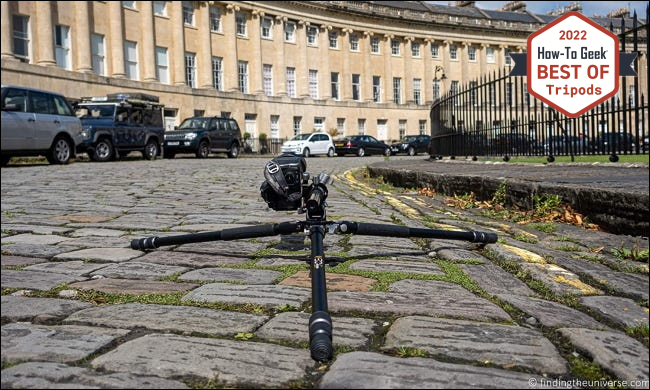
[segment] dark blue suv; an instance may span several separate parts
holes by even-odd
[[[83,127],[83,140],[80,148],[80,152],[86,152],[91,160],[100,162],[109,161],[133,151],[140,151],[145,159],[150,160],[162,155],[162,144],[164,139],[163,112],[164,106],[158,102],[158,96],[139,93],[118,93],[100,97],[82,98],[76,106],[76,111]]]
[[[229,158],[237,158],[242,147],[241,132],[237,122],[233,118],[217,117],[192,117],[184,120],[179,127],[165,133],[164,144],[164,158],[173,158],[178,153],[193,153],[198,158],[206,158],[212,152],[226,152]]]

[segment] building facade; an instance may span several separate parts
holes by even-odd
[[[442,95],[483,76],[513,66],[508,53],[525,51],[527,36],[558,16],[535,15],[523,9],[516,12],[480,10],[467,1],[465,6],[440,6],[418,1],[399,2],[315,1],[2,1],[2,83],[22,85],[60,92],[71,99],[133,91],[157,95],[165,106],[166,124],[171,127],[192,115],[220,115],[234,117],[254,139],[264,132],[273,140],[313,131],[337,132],[338,136],[363,133],[388,141],[406,135],[430,133],[430,104]],[[644,70],[648,60],[642,58]]]

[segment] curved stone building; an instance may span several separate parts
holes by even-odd
[[[165,107],[166,125],[172,127],[186,117],[194,115],[222,115],[234,117],[253,138],[264,132],[274,140],[314,130],[333,132],[336,128],[338,135],[365,133],[387,141],[405,134],[430,133],[429,108],[434,99],[485,74],[512,66],[508,53],[525,51],[527,36],[558,16],[536,15],[520,8],[517,12],[476,9],[473,2],[461,2],[456,6],[440,6],[421,1],[268,1],[2,1],[2,83],[23,85],[60,92],[72,99],[125,91],[138,91],[159,96]]]

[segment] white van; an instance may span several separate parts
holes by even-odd
[[[332,158],[335,154],[335,148],[331,137],[328,133],[318,132],[316,133],[311,133],[301,134],[296,136],[282,145],[281,150],[282,153],[293,153],[301,155],[305,157],[309,157],[313,155],[326,155]]]
[[[57,93],[18,86],[2,85],[0,97],[1,115],[1,160],[2,166],[6,166],[12,156],[26,156],[45,155],[50,164],[67,164],[75,155],[77,146],[81,143],[82,126],[65,97]]]

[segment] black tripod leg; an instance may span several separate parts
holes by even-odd
[[[457,231],[441,230],[421,228],[413,228],[402,226],[383,224],[362,223],[350,222],[340,222],[338,232],[346,234],[351,234],[392,237],[414,237],[461,240],[478,243],[495,243],[498,238],[497,234],[492,232],[466,231]]]
[[[312,313],[309,320],[310,349],[312,358],[318,361],[328,361],[333,357],[332,334],[332,323],[331,318],[328,312],[324,257],[323,240],[325,233],[324,227],[320,225],[310,227],[311,253],[310,269],[312,284]]]
[[[244,239],[294,233],[303,231],[303,224],[299,222],[282,222],[284,223],[226,229],[219,231],[161,237],[151,237],[131,240],[131,248],[138,250],[154,249],[163,246],[176,245],[211,241]]]

